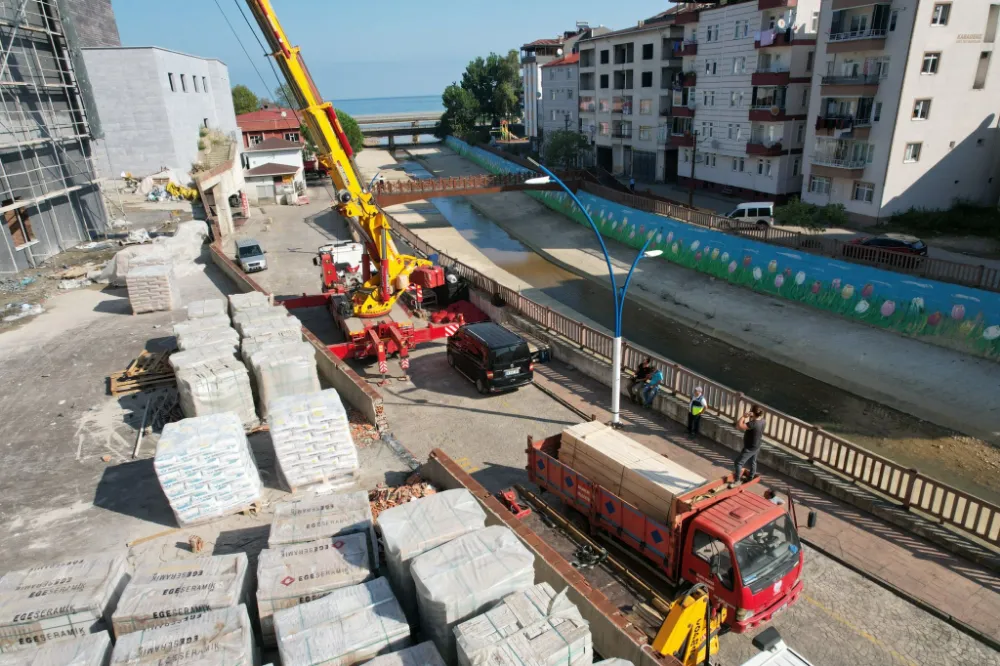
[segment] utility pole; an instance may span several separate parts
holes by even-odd
[[[697,151],[697,143],[698,131],[692,131],[693,142],[691,152],[691,165],[689,182],[688,201],[689,208],[693,208],[693,201],[695,186],[695,167]]]

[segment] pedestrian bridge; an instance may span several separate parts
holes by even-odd
[[[514,191],[562,191],[561,187],[556,183],[536,184],[526,184],[527,180],[538,177],[538,173],[522,173],[518,174],[482,175],[400,181],[378,181],[372,190],[378,204],[383,207],[420,200],[442,197],[469,196]],[[574,191],[580,187],[584,172],[571,171],[560,174],[560,178]]]

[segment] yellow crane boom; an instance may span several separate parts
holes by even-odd
[[[350,145],[331,103],[323,100],[301,56],[300,48],[290,44],[269,0],[246,0],[287,82],[304,121],[317,148],[317,159],[330,175],[336,189],[336,210],[356,228],[376,270],[353,295],[353,313],[359,317],[378,317],[388,314],[400,294],[404,279],[417,267],[432,265],[428,261],[399,253],[389,233],[390,225],[385,215],[377,205],[371,192],[362,185]]]

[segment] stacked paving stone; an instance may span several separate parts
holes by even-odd
[[[186,307],[187,315],[189,319],[196,319],[227,314],[227,304],[225,300],[219,299],[208,299],[189,303]]]
[[[68,639],[62,639],[30,646],[11,653],[0,654],[0,666],[106,666],[111,653],[111,638],[105,630],[101,632]]]
[[[248,560],[245,553],[240,553],[166,562],[139,567],[122,595],[113,616],[114,633],[119,642],[124,635],[156,628],[206,611],[233,608],[246,601],[252,580],[247,574]]]
[[[380,654],[408,647],[411,641],[409,625],[385,578],[379,578],[362,584],[338,589],[319,599],[274,613],[274,622],[282,666],[311,666],[321,664],[332,666],[345,666],[364,662]]]
[[[102,631],[110,626],[111,615],[129,579],[129,572],[125,555],[88,554],[64,559],[54,563],[7,573],[0,580],[0,654],[53,640],[81,636]]]
[[[194,525],[237,512],[260,500],[262,486],[240,418],[234,413],[228,412],[186,419],[165,425],[157,446],[154,467],[158,479],[180,526]]]
[[[292,342],[265,345],[249,357],[249,362],[257,392],[259,412],[261,418],[268,418],[270,404],[279,398],[319,392],[320,386],[315,359],[316,349],[308,342]]]
[[[351,436],[347,413],[337,392],[333,388],[309,394],[289,396],[271,400],[268,406],[268,421],[275,452],[278,472],[286,486],[293,493],[312,485],[321,485],[326,489],[343,489],[355,484],[359,474],[358,453]]]
[[[110,666],[205,666],[209,665],[242,666],[254,666],[256,649],[253,640],[253,632],[246,606],[239,605],[222,609],[203,612],[185,620],[145,631],[134,632],[118,638],[112,654]]]
[[[499,600],[534,583],[534,557],[508,527],[492,526],[468,533],[421,555],[413,561],[411,571],[417,594],[419,614],[423,635],[434,641],[440,653],[447,663],[456,663],[456,640],[454,628],[464,621],[481,614]]]
[[[172,265],[147,265],[134,267],[129,270],[126,276],[126,284],[133,314],[137,314],[157,311],[168,311],[182,307],[178,281]]]
[[[446,666],[433,642],[428,641],[406,649],[380,656],[366,663],[366,666]]]
[[[257,581],[257,605],[264,646],[275,646],[273,615],[276,611],[293,607],[319,598],[339,588],[360,584],[372,578],[371,561],[367,534],[347,534],[304,543],[287,545],[261,551],[258,562]]]
[[[593,657],[592,641],[589,626],[573,603],[569,601],[564,590],[557,595],[549,583],[540,583],[506,597],[490,610],[457,626],[454,631],[456,639],[459,666],[486,664],[493,666],[521,666],[525,664],[536,664],[540,666],[591,666]]]
[[[284,545],[308,542],[350,534],[363,534],[368,540],[372,571],[378,570],[378,549],[371,508],[366,490],[345,493],[321,495],[275,503],[268,542],[268,547],[272,549]]]

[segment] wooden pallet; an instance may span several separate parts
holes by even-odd
[[[108,377],[108,387],[111,395],[116,396],[125,395],[151,389],[172,386],[176,383],[174,372],[168,361],[169,353],[163,352],[153,353],[143,350],[137,358],[131,361],[124,371],[115,373]]]
[[[167,360],[169,354],[165,352],[158,352],[154,353],[143,350],[137,358],[130,362],[123,374],[128,377],[132,378],[146,374],[158,374],[167,373],[174,374]]]

